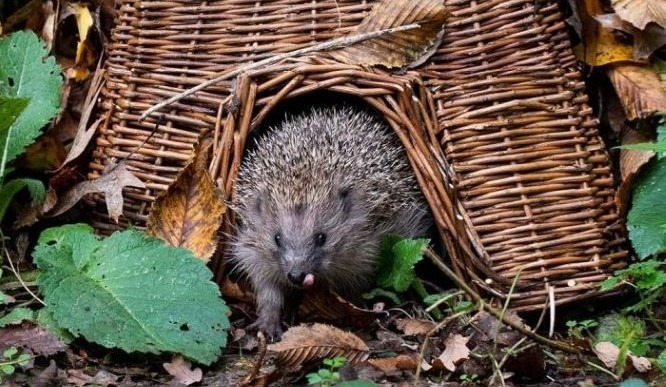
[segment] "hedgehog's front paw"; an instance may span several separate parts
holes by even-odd
[[[248,330],[257,330],[263,332],[267,338],[269,342],[274,342],[279,341],[283,333],[283,325],[278,314],[274,316],[261,316],[253,323],[248,326]]]

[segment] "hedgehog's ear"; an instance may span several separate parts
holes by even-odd
[[[350,213],[353,207],[353,199],[352,195],[351,188],[347,187],[344,187],[338,190],[338,196],[340,200],[342,207],[343,213],[348,214]]]
[[[254,198],[254,202],[252,205],[252,214],[255,216],[260,216],[266,213],[266,197],[265,193],[262,191],[257,194],[258,195]]]

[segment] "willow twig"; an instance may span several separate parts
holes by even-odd
[[[218,83],[224,80],[232,78],[244,72],[257,68],[278,62],[284,59],[295,57],[314,52],[328,50],[352,45],[367,40],[394,33],[413,29],[420,28],[419,24],[413,24],[405,25],[366,33],[346,36],[329,40],[315,45],[272,56],[262,60],[244,65],[239,67],[235,70],[225,73],[182,92],[155,105],[144,111],[139,118],[139,122],[151,114],[166,106],[182,99],[207,87]]]

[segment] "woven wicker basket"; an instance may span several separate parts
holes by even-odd
[[[208,131],[215,143],[210,172],[229,200],[234,180],[249,134],[282,100],[323,90],[359,97],[382,113],[404,144],[418,180],[433,211],[438,229],[456,271],[481,289],[506,300],[513,277],[520,275],[510,305],[518,310],[542,309],[549,299],[559,304],[600,294],[598,284],[628,259],[614,203],[613,181],[606,153],[595,126],[556,1],[542,0],[446,0],[449,15],[445,37],[435,55],[421,68],[398,75],[384,71],[337,63],[325,53],[286,61],[245,73],[234,80],[212,86],[164,109],[165,121],[149,141],[130,157],[131,170],[146,183],[147,189],[127,189],[124,216],[118,226],[107,220],[102,199],[91,198],[97,228],[104,233],[131,224],[143,226],[152,200],[166,188],[193,153],[199,135]],[[136,149],[154,129],[155,120],[137,121],[141,112],[161,100],[240,65],[344,35],[359,24],[374,2],[289,0],[148,1],[118,0],[117,24],[108,48],[107,75],[100,112],[105,115],[90,168],[90,178],[97,178],[110,159],[124,158]],[[233,214],[228,212],[223,232],[232,233]],[[221,276],[222,255],[212,264]]]

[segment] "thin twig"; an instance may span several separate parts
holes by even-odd
[[[259,341],[259,350],[255,361],[252,369],[248,375],[238,384],[241,386],[250,386],[258,376],[260,369],[263,364],[264,359],[267,351],[267,345],[265,336],[260,330],[257,334]]]
[[[461,279],[449,268],[443,264],[440,257],[430,249],[426,249],[425,254],[445,275],[455,282],[458,287],[465,291],[472,300],[481,306],[491,314],[503,322],[517,331],[539,343],[568,352],[576,354],[580,354],[582,350],[562,342],[546,338],[503,316],[501,312],[484,301],[481,296],[477,293]]]
[[[14,266],[10,255],[7,249],[3,237],[3,243],[2,241],[3,249],[4,253],[10,266],[11,271],[21,284],[24,289],[37,301],[43,305],[46,306],[46,305],[36,294],[31,291],[27,285],[26,285],[17,269]]]
[[[333,39],[311,46],[272,56],[262,60],[241,66],[234,70],[216,77],[184,91],[153,106],[142,113],[139,119],[139,122],[158,110],[170,104],[180,100],[209,86],[216,84],[224,80],[232,78],[244,72],[257,68],[278,62],[284,59],[295,57],[314,52],[328,50],[348,46],[370,39],[394,33],[413,29],[420,28],[420,24],[412,24],[401,26],[355,35],[351,35]]]

